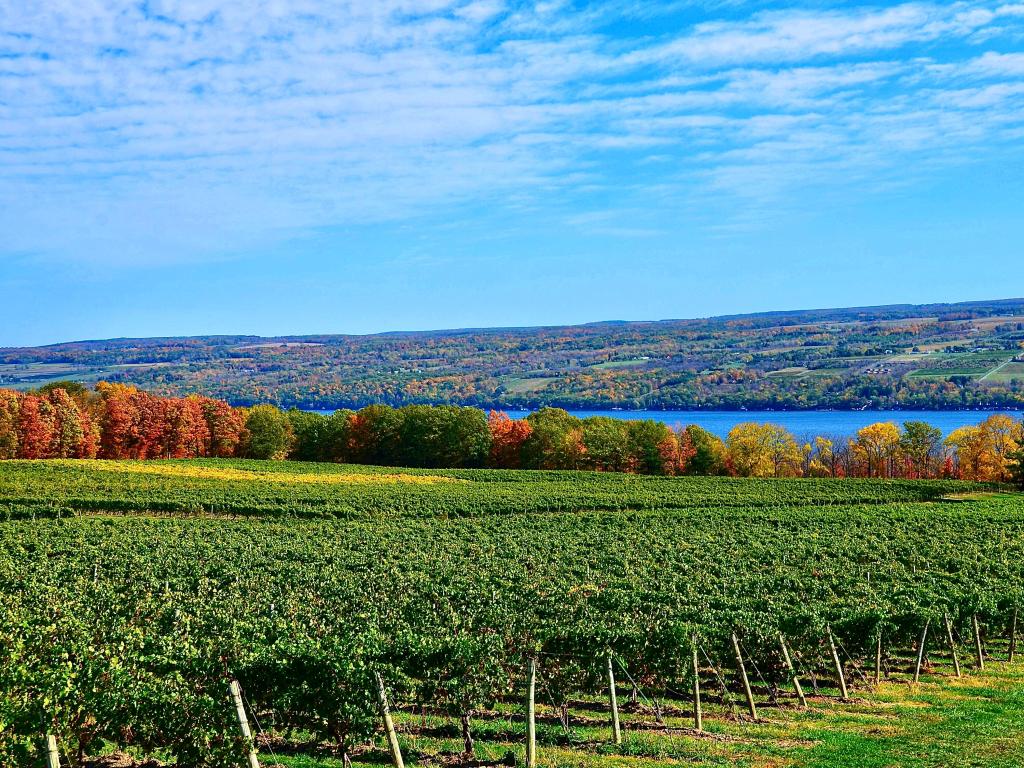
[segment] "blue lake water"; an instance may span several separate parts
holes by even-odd
[[[891,421],[901,425],[904,421],[924,421],[941,430],[945,435],[962,426],[978,424],[993,413],[988,411],[737,411],[586,410],[570,412],[579,417],[604,416],[626,420],[654,419],[675,427],[682,425],[696,424],[719,436],[724,438],[732,427],[741,422],[769,422],[785,427],[799,437],[814,435],[849,436],[868,424],[883,421]],[[529,411],[508,411],[509,417],[525,419]],[[1010,412],[1016,418],[1020,418],[1021,412]]]
[[[850,436],[865,425],[888,420],[901,425],[904,421],[924,421],[948,434],[959,427],[978,424],[993,413],[984,411],[621,411],[573,411],[576,416],[608,416],[625,420],[652,419],[674,426],[697,424],[712,433],[724,438],[736,424],[744,422],[769,422],[786,428],[797,436],[820,435]],[[508,415],[525,417],[529,412],[517,412]]]

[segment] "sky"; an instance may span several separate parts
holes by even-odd
[[[575,323],[600,320],[682,318],[751,311],[1024,297],[1024,2],[903,3],[690,1],[340,0],[0,0],[0,347],[111,337],[244,333],[271,335]]]

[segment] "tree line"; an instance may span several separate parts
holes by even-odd
[[[580,418],[558,408],[543,408],[520,420],[503,413],[453,405],[368,406],[357,411],[340,410],[328,415],[264,405],[238,409],[221,400],[195,395],[182,398],[159,397],[124,384],[99,383],[92,391],[75,382],[59,382],[28,393],[0,389],[0,459],[94,458],[129,459],[228,457],[438,468],[570,469],[668,475],[724,475],[750,477],[804,477],[956,478],[991,482],[1024,481],[1024,421],[994,413],[978,425],[959,428],[947,436],[924,421],[882,422],[863,427],[851,437],[821,435],[803,441],[781,426],[750,421],[736,425],[724,440],[694,424],[675,429],[655,420],[628,421],[600,416]]]

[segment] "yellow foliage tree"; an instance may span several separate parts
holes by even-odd
[[[815,477],[823,477],[836,476],[836,459],[832,440],[819,435],[815,440],[809,467],[808,474]]]
[[[850,443],[855,459],[863,466],[865,474],[869,477],[888,477],[892,475],[895,463],[899,455],[901,433],[897,425],[891,422],[879,422],[867,426],[858,431],[855,437]]]
[[[803,455],[793,435],[787,430],[776,425],[751,422],[736,424],[730,431],[726,442],[730,461],[737,474],[750,477],[791,477],[800,475]]]
[[[984,472],[984,450],[981,429],[977,426],[964,426],[952,431],[945,439],[945,445],[953,451],[957,468],[960,476],[966,479],[979,480]]]
[[[1011,479],[1011,455],[1024,444],[1024,423],[1003,414],[994,414],[976,426],[962,427],[950,433],[944,443],[955,451],[957,465],[962,476],[966,479],[987,482],[1005,482]]]

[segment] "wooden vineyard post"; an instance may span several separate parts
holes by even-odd
[[[952,660],[956,677],[958,678],[962,677],[961,668],[959,663],[955,641],[951,621],[947,612],[944,619],[947,636],[951,652]]]
[[[229,687],[230,691],[236,710],[242,735],[245,740],[248,751],[247,759],[249,768],[260,768],[260,764],[255,749],[251,731],[248,720],[243,701],[240,686],[237,680],[231,680]]]
[[[880,626],[879,629],[876,646],[875,668],[874,672],[875,684],[876,686],[880,685],[882,673],[882,631]]]
[[[984,654],[983,650],[979,623],[977,614],[974,614],[972,618],[977,660],[977,666],[979,670],[984,670]]]
[[[930,619],[926,619],[919,642],[918,652],[913,680],[915,683],[919,682],[925,651],[926,640],[930,622]]]
[[[745,666],[743,660],[737,635],[733,633],[732,638],[737,664],[751,716],[754,721],[758,721],[758,716],[754,699]]]
[[[609,690],[609,699],[611,711],[611,718],[613,742],[617,745],[622,744],[622,739],[617,702],[616,686],[613,665],[613,659],[610,653],[607,658],[607,671]]]
[[[60,768],[59,752],[56,737],[51,733],[46,733],[47,762],[48,768]]]
[[[693,671],[694,678],[693,683],[694,705],[694,727],[697,732],[702,732],[702,711],[700,685],[698,654],[696,634],[692,640],[692,649]]]
[[[842,662],[839,655],[830,626],[826,626],[826,631],[829,644],[840,687],[841,697],[845,702],[849,697]]]
[[[536,685],[537,657],[531,656],[527,663],[527,713],[526,768],[536,768],[537,760],[536,733],[535,689]]]
[[[779,638],[783,657],[791,677],[794,688],[802,707],[806,708],[807,704],[805,696],[796,670],[783,634],[780,631]]]
[[[391,715],[384,683],[382,676],[376,670],[374,673],[377,685],[378,705],[385,729],[389,750],[394,768],[405,768],[393,720]]]
[[[1017,624],[1018,614],[1018,609],[1015,607],[1012,613],[1010,629],[1010,633],[1008,651],[1008,662],[1013,663],[1016,649]]]

